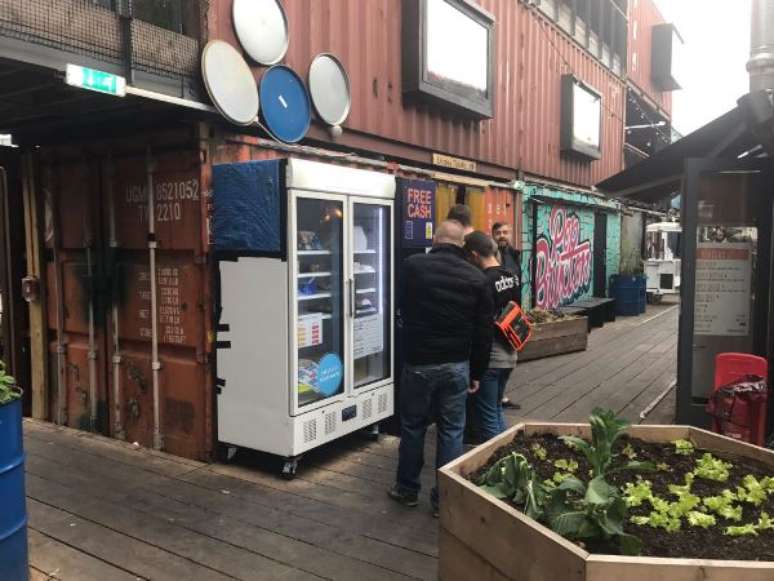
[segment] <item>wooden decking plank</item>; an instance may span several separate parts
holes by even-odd
[[[136,573],[126,571],[74,548],[33,528],[29,528],[28,532],[29,544],[29,556],[30,566],[45,574],[47,577],[65,580],[92,581],[137,581],[145,578]]]
[[[171,499],[143,489],[135,489],[124,497],[119,495],[125,506],[135,511],[157,517],[193,532],[202,534],[254,552],[290,566],[300,563],[310,572],[325,578],[335,578],[354,580],[366,578],[375,579],[408,578],[395,572],[362,560],[331,553],[309,543],[296,540],[200,506]],[[31,472],[37,475],[81,491],[93,498],[110,500],[114,489],[122,486],[121,474],[111,477],[109,473],[98,473],[82,476],[77,469],[66,472],[60,469],[65,466],[49,460],[44,466],[32,455]],[[234,508],[238,508],[234,500]]]
[[[140,540],[223,575],[239,579],[272,580],[309,580],[322,578],[303,571],[289,567],[256,554],[236,548],[229,544],[182,528],[154,516],[140,513],[119,503],[113,503],[87,497],[76,488],[69,488],[51,480],[46,480],[30,474],[28,481],[28,497],[59,508],[65,511],[135,539]]]
[[[559,384],[566,385],[576,384],[585,379],[600,374],[610,361],[615,361],[627,355],[637,354],[638,349],[633,350],[631,344],[626,341],[619,341],[616,345],[601,354],[597,351],[584,353],[569,367],[561,367],[547,374],[542,381],[530,384],[528,377],[519,366],[515,369],[506,392],[513,400],[519,402],[525,411],[524,401],[537,394],[538,399],[546,387]],[[671,332],[668,325],[664,330],[659,325],[644,329],[644,333],[636,335],[636,343],[639,344],[657,334]],[[524,367],[529,367],[532,363],[527,363]]]
[[[631,345],[622,342],[613,350],[604,354],[603,358],[596,357],[597,366],[586,365],[575,373],[565,377],[560,381],[546,388],[541,388],[525,398],[518,395],[518,391],[508,394],[522,405],[521,416],[545,419],[549,419],[563,410],[569,404],[579,399],[606,380],[614,376],[627,366],[642,356],[641,352],[647,348],[648,343],[640,349],[632,349]],[[638,345],[658,334],[670,331],[657,328],[652,328],[639,340]]]
[[[253,518],[259,518],[258,524],[267,530],[275,529],[303,542],[320,542],[342,554],[361,560],[369,560],[379,567],[396,568],[406,574],[412,573],[404,564],[414,567],[422,574],[431,574],[435,566],[434,559],[419,554],[414,551],[397,548],[379,541],[347,534],[346,544],[324,542],[328,539],[341,536],[341,531],[331,526],[279,511],[276,507],[288,508],[287,495],[277,495],[272,490],[260,488],[242,482],[220,478],[212,484],[212,489],[198,487],[191,483],[146,473],[143,484],[144,488],[170,504],[164,508],[166,518],[175,518],[180,523],[189,521],[188,505],[211,509],[218,501],[222,507],[231,501],[231,515],[243,515],[247,506],[252,507]],[[92,477],[106,485],[97,489],[94,494],[103,493],[113,476],[119,480],[118,484],[131,479],[133,469],[109,458],[95,464],[92,456],[80,450],[69,450],[66,457],[67,465],[77,471],[89,471]],[[60,459],[50,447],[39,443],[33,439],[28,447],[30,456],[29,469],[34,472],[40,469],[36,455],[48,454],[47,462],[55,463]],[[350,521],[337,514],[332,520],[330,512],[326,517],[327,522],[340,522],[339,526],[349,530],[356,529]],[[235,484],[245,484],[246,494],[240,497],[234,490],[225,490]],[[307,510],[311,501],[290,496],[291,500],[297,500]],[[153,497],[143,497],[142,502],[153,503]],[[175,497],[185,504],[175,508]],[[256,498],[262,498],[263,505],[255,505]],[[133,496],[138,496],[140,488],[134,488]],[[190,500],[195,496],[196,502]]]
[[[229,577],[151,545],[44,503],[28,497],[28,508],[31,528],[102,561],[111,563],[125,570],[131,571],[139,577],[161,581],[178,581],[182,579],[197,581],[225,581],[234,577]],[[34,477],[27,480],[36,481]]]
[[[184,459],[180,463],[176,457],[166,454],[162,454],[140,447],[136,447],[125,442],[110,439],[94,434],[83,432],[74,432],[54,425],[54,429],[47,429],[49,425],[36,421],[25,421],[25,438],[36,438],[41,441],[58,443],[65,442],[69,446],[91,451],[96,455],[104,457],[119,458],[126,464],[134,466],[142,472],[152,472],[168,476],[176,476],[208,466],[207,464]]]

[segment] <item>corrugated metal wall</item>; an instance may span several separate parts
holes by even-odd
[[[345,126],[350,130],[420,147],[426,150],[443,152],[574,184],[588,186],[622,170],[624,83],[582,50],[536,11],[515,0],[482,0],[480,4],[496,16],[496,30],[495,119],[478,123],[459,119],[427,107],[403,106],[401,72],[401,0],[284,0],[291,33],[290,49],[285,62],[304,77],[313,57],[320,52],[333,52],[345,63],[351,77],[353,98],[352,113]],[[578,76],[602,92],[607,112],[604,116],[604,158],[591,164],[567,160],[559,156],[559,115],[560,75],[571,71],[562,63],[565,59]],[[226,40],[237,46],[231,18],[232,0],[213,1],[209,21],[210,37]],[[256,78],[263,70],[255,66]]]
[[[40,177],[46,208],[47,277],[50,350],[52,417],[76,428],[90,428],[92,405],[97,411],[95,429],[149,447],[153,445],[154,413],[153,391],[151,281],[149,257],[147,146],[152,144],[150,157],[154,183],[157,255],[156,276],[159,359],[160,426],[165,451],[193,458],[207,459],[211,446],[211,393],[207,362],[209,321],[211,312],[203,233],[206,199],[202,187],[202,162],[193,132],[85,146],[41,150]],[[60,382],[63,387],[61,400],[56,399]]]
[[[629,79],[635,86],[646,94],[651,100],[671,117],[672,103],[672,92],[662,92],[655,87],[651,79],[652,47],[652,31],[654,26],[666,22],[655,4],[654,0],[630,0],[629,17]]]

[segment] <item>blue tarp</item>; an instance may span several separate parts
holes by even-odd
[[[219,251],[254,253],[278,253],[282,252],[281,227],[282,214],[281,209],[282,200],[281,183],[282,160],[277,160],[262,161],[217,165],[213,166],[214,203],[213,233],[215,249]]]

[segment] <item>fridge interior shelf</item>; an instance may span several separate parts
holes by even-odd
[[[329,298],[332,296],[331,292],[327,292],[323,293],[319,293],[307,295],[298,295],[298,301],[305,301],[321,299]]]
[[[307,273],[300,273],[296,276],[300,279],[305,278],[317,278],[330,277],[332,273],[330,272],[309,272]]]
[[[354,253],[357,254],[376,254],[376,250],[374,249],[367,249],[365,250],[355,250]]]
[[[361,266],[361,269],[354,272],[356,273],[353,273],[357,275],[362,274],[374,274],[377,272],[375,268],[371,267],[363,268]]]
[[[375,288],[367,288],[363,289],[357,289],[356,292],[358,294],[363,294],[374,293],[378,290]]]
[[[330,255],[332,251],[328,250],[298,250],[297,252],[299,256],[311,256]]]
[[[319,316],[321,320],[331,320],[332,318],[332,314],[312,312],[314,313],[306,313],[297,317],[301,320],[307,318],[317,317]]]

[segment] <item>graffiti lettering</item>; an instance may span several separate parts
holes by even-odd
[[[573,301],[589,290],[591,281],[592,254],[590,240],[580,241],[580,221],[576,215],[567,213],[565,209],[556,207],[552,210],[547,234],[539,237],[536,246],[536,304],[541,309],[553,309]]]

